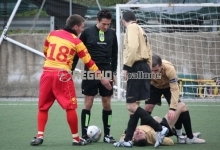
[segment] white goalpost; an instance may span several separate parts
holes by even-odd
[[[130,10],[134,12],[136,16],[139,25],[142,26],[149,36],[152,52],[159,55],[164,59],[168,60],[174,64],[177,72],[180,84],[181,96],[186,97],[196,97],[203,98],[207,96],[211,97],[220,96],[220,88],[219,84],[220,78],[220,9],[220,3],[203,3],[199,4],[116,4],[116,31],[118,39],[119,48],[117,86],[118,91],[126,86],[121,77],[119,76],[122,69],[123,61],[122,62],[123,36],[125,30],[121,23],[122,13],[125,11]],[[121,99],[121,94],[117,94],[117,99]]]

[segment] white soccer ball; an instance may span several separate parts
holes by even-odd
[[[95,125],[92,125],[88,127],[87,132],[88,137],[90,137],[93,143],[94,142],[98,142],[100,140],[101,136],[102,133],[100,128],[99,127]]]

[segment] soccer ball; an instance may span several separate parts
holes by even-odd
[[[100,140],[101,136],[102,133],[100,128],[98,126],[92,125],[88,127],[87,132],[88,137],[90,137],[93,143],[94,142],[98,142]]]

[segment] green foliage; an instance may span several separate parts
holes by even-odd
[[[112,6],[118,4],[122,4],[127,2],[130,0],[98,0],[101,6]],[[76,3],[87,6],[97,6],[96,0],[73,0],[74,3]]]
[[[39,9],[33,9],[35,10],[25,11],[27,12],[17,13],[16,16],[22,17],[20,16],[24,17],[27,17],[34,16],[38,13]],[[49,15],[45,12],[47,11],[42,10],[39,16],[44,17]]]
[[[103,6],[112,6],[117,4],[124,3],[128,2],[130,0],[99,0],[100,5]],[[97,6],[96,0],[73,0],[73,2],[79,4],[87,6]],[[16,16],[20,16],[27,17],[34,16],[38,13],[39,9],[36,9],[32,10],[20,13],[17,13]],[[48,16],[49,15],[45,12],[47,11],[42,10],[40,14],[40,17]]]

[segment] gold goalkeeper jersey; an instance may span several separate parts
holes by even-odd
[[[170,88],[171,93],[170,108],[175,109],[177,109],[177,107],[179,99],[179,93],[178,78],[174,66],[171,62],[164,60],[162,60],[162,66],[160,74],[161,72],[161,79],[153,79],[151,80],[151,84],[157,88],[160,89]]]

